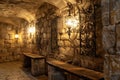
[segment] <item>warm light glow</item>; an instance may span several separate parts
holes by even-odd
[[[69,27],[73,28],[77,27],[79,22],[76,18],[77,17],[74,17],[70,16],[66,18],[66,23],[67,27]]]
[[[19,37],[19,35],[17,34],[15,34],[15,38],[18,39]]]
[[[35,27],[29,27],[28,32],[33,34],[34,32],[35,34]]]

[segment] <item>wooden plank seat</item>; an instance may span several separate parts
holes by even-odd
[[[45,57],[37,54],[27,53],[23,53],[23,55],[34,59],[36,58],[37,60],[37,58],[44,59]]]
[[[58,68],[67,72],[71,74],[75,75],[79,77],[81,76],[85,77],[89,79],[96,80],[104,80],[103,76],[104,78],[104,74],[103,73],[92,70],[86,68],[80,67],[75,66],[61,61],[53,60],[48,60],[47,63],[48,65]]]

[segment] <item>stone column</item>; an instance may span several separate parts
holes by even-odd
[[[120,23],[119,25],[120,20],[119,16],[120,12],[119,13],[120,6],[118,5],[120,2],[119,0],[102,0],[101,4],[102,6],[102,15],[103,31],[103,43],[104,49],[106,52],[105,54],[104,69],[105,80],[120,80],[120,32],[119,34],[120,30]]]

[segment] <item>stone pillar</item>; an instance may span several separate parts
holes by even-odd
[[[106,55],[105,58],[104,73],[105,75],[105,80],[120,80],[120,54],[119,56],[117,55]]]
[[[120,23],[120,16],[119,18],[120,10],[119,12],[120,6],[118,5],[120,2],[119,0],[102,0],[101,4],[102,6],[102,23],[104,27],[103,28],[103,42],[104,50],[106,51],[104,65],[104,74],[105,80],[120,80],[120,32],[119,34],[120,30],[120,26],[119,21]]]

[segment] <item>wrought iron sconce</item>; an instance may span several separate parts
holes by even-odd
[[[65,22],[67,29],[66,33],[67,31],[69,38],[69,40],[72,32],[73,32],[73,28],[74,29],[78,26],[79,22],[78,15],[76,15],[74,11],[75,11],[74,8],[74,7],[69,1],[67,4],[69,8],[68,11],[69,14],[68,15],[67,17],[66,15]]]
[[[30,27],[29,26],[28,31],[30,34],[34,34],[35,32],[35,27]]]
[[[68,27],[68,31],[67,32],[70,40],[71,32],[72,32],[70,27]]]
[[[61,36],[64,34],[61,32],[59,32],[60,38],[61,41]]]
[[[15,39],[18,39],[19,37],[19,35],[17,34],[15,34]]]
[[[33,22],[31,23],[30,24],[28,28],[28,33],[30,36],[30,38],[34,37],[35,31],[35,23]]]

